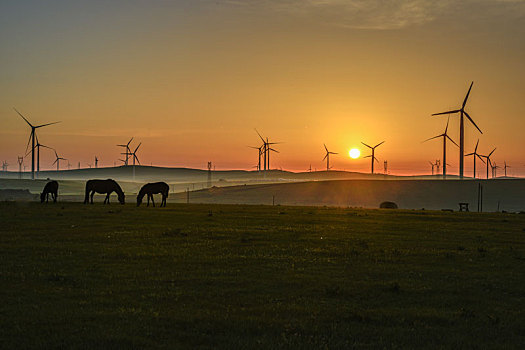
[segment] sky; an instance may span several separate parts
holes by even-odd
[[[16,108],[35,125],[56,121],[62,123],[38,129],[39,142],[54,148],[74,166],[88,167],[98,155],[100,167],[118,164],[122,149],[116,146],[134,137],[132,148],[143,142],[137,154],[143,165],[202,168],[211,160],[217,169],[252,169],[257,163],[257,150],[247,147],[261,144],[254,128],[274,143],[280,153],[272,154],[271,168],[296,171],[325,168],[323,144],[338,155],[331,156],[332,169],[369,172],[371,158],[349,159],[348,150],[357,146],[366,156],[370,153],[360,142],[372,145],[385,141],[376,151],[380,171],[386,159],[391,174],[430,174],[429,162],[442,158],[442,143],[438,140],[421,143],[425,139],[443,133],[448,118],[430,114],[460,107],[471,81],[475,81],[466,108],[483,133],[466,123],[465,152],[471,152],[479,138],[479,153],[486,154],[496,146],[493,158],[498,165],[508,162],[508,175],[525,177],[525,0],[466,0],[462,1],[394,0],[269,0],[251,1],[231,0],[151,1],[143,0],[85,1],[4,1],[0,3],[0,161],[8,161],[10,170],[17,170],[17,157],[25,153],[30,129],[12,108]],[[458,173],[459,151],[452,143],[448,148],[449,173]],[[53,169],[54,153],[50,150],[41,151],[41,168]],[[449,133],[459,143],[459,116],[450,116]],[[465,160],[465,175],[472,175],[472,157]],[[485,169],[478,163],[479,174]],[[30,156],[24,163],[30,167]]]

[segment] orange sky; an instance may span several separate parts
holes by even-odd
[[[30,130],[13,110],[14,106],[35,124],[59,120],[63,123],[39,130],[40,142],[55,148],[61,156],[85,167],[98,154],[101,166],[112,166],[121,151],[115,145],[132,137],[143,144],[138,154],[143,164],[204,168],[212,160],[218,169],[249,169],[257,163],[257,151],[246,147],[260,145],[254,127],[271,140],[284,142],[276,147],[281,153],[272,156],[272,167],[290,170],[323,169],[324,144],[339,154],[330,158],[335,169],[369,171],[369,159],[350,160],[347,151],[354,146],[368,154],[359,141],[372,144],[387,140],[377,151],[378,161],[388,160],[391,174],[430,173],[429,160],[441,159],[441,141],[420,142],[443,132],[447,117],[429,117],[433,113],[459,107],[472,79],[474,86],[466,109],[485,134],[481,135],[468,123],[466,130],[466,152],[471,152],[479,136],[481,154],[497,146],[493,159],[499,164],[510,163],[510,175],[525,175],[525,117],[525,42],[525,2],[508,0],[444,1],[432,5],[420,0],[394,1],[386,7],[381,1],[343,0],[263,1],[138,1],[90,2],[54,1],[45,5],[35,1],[0,5],[0,121],[0,161],[6,160],[14,171],[18,154],[23,155]],[[450,173],[458,172],[458,150],[449,147]],[[41,168],[51,168],[54,156],[51,151],[42,151]],[[450,136],[458,143],[458,117],[451,117]],[[465,174],[471,175],[472,160],[467,157]]]

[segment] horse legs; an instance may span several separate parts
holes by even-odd
[[[93,204],[93,199],[95,192],[94,190],[93,190],[90,195],[90,199],[91,199],[90,203]]]
[[[109,192],[106,196],[105,201],[104,199],[104,204],[110,204],[109,201],[110,194]]]
[[[163,193],[162,196],[161,207],[164,206],[165,208],[166,204],[166,197]]]
[[[147,207],[149,207],[150,199],[150,194],[147,194]]]
[[[153,194],[149,195],[151,196],[151,200],[152,200],[153,207],[155,207],[154,199]]]
[[[53,193],[52,195],[54,203],[58,202],[57,201],[57,199],[58,193]]]

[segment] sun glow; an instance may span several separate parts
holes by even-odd
[[[359,158],[360,154],[360,150],[356,148],[351,148],[353,149],[349,150],[349,154],[350,158],[355,159]]]

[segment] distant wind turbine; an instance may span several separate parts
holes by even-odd
[[[335,155],[339,153],[331,152],[329,151],[325,143],[324,146],[324,147],[326,151],[326,154],[324,158],[323,157],[323,162],[326,158],[327,164],[327,170],[328,172],[331,168],[329,163],[330,155],[331,154]]]
[[[445,180],[447,173],[447,169],[446,164],[447,166],[446,159],[446,143],[447,139],[449,140],[455,145],[459,147],[448,135],[447,133],[449,124],[449,120],[447,120],[446,128],[445,129],[444,133],[441,134],[430,138],[424,141],[423,142],[442,137],[443,139],[443,177]],[[438,167],[438,174],[439,172],[439,165]]]
[[[432,116],[450,114],[460,113],[460,141],[459,150],[460,154],[459,175],[461,179],[463,179],[464,169],[464,116],[466,116],[471,123],[477,128],[480,133],[483,133],[480,129],[475,123],[468,113],[464,110],[471,90],[474,82],[472,82],[467,93],[460,109],[454,110],[432,114]]]
[[[375,149],[384,143],[386,141],[382,141],[382,142],[378,144],[373,147],[368,145],[363,142],[361,142],[362,144],[371,149],[372,154],[364,157],[365,158],[371,157],[371,174],[375,173],[374,172],[374,161],[376,161],[378,162],[377,158],[375,156]]]
[[[54,165],[56,162],[57,168],[57,173],[59,170],[59,161],[62,160],[68,160],[66,159],[58,156],[58,155],[56,151],[57,150],[54,150],[56,158],[56,160],[54,161],[52,165]]]
[[[35,146],[36,133],[36,129],[47,126],[59,123],[61,122],[54,122],[35,126],[30,123],[19,111],[14,108],[15,112],[21,117],[22,117],[27,124],[31,127],[31,132],[29,138],[28,143],[26,147],[26,153],[29,146],[29,143],[31,143],[31,156],[32,154],[31,172],[32,180],[36,179],[35,178],[35,156],[34,152]]]
[[[474,152],[467,154],[464,155],[467,156],[473,156],[473,177],[475,180],[476,176],[476,158],[479,158],[484,164],[485,162],[480,154],[477,153],[478,146],[479,142],[479,138],[476,144]]]
[[[124,164],[127,166],[128,165],[128,161],[130,154],[131,156],[131,151],[129,147],[129,146],[133,139],[133,136],[128,142],[127,144],[118,144],[117,146],[126,148],[125,149],[125,153],[121,153],[123,154],[127,155],[126,156]]]
[[[495,147],[488,155],[482,155],[480,156],[486,159],[486,178],[488,179],[489,170],[489,166],[493,166],[492,165],[490,158],[492,154],[493,154],[496,149]]]
[[[135,149],[134,151],[129,154],[132,156],[133,162],[133,181],[135,178],[135,161],[137,161],[139,165],[140,163],[140,162],[136,154],[141,145],[141,143],[139,143],[139,144]]]
[[[512,166],[507,165],[506,161],[504,161],[504,176],[507,177],[507,168],[509,168]]]

